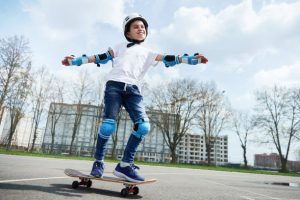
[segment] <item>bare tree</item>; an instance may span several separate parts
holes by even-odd
[[[178,145],[184,136],[192,127],[192,120],[195,119],[196,114],[199,109],[197,102],[197,96],[199,92],[195,81],[186,79],[181,80],[176,80],[171,82],[165,87],[156,88],[152,90],[152,96],[151,100],[152,104],[149,110],[152,111],[157,111],[161,113],[160,117],[158,118],[151,117],[150,119],[160,130],[163,134],[164,139],[171,152],[171,162],[176,164],[177,160],[176,149]]]
[[[236,112],[234,117],[233,118],[233,126],[234,130],[238,137],[243,151],[244,167],[247,168],[248,168],[247,154],[247,147],[249,135],[253,132],[250,131],[253,129],[253,125],[251,120],[248,114],[247,113],[237,112]]]
[[[53,75],[48,72],[44,66],[42,68],[38,69],[38,71],[33,74],[34,79],[33,82],[31,93],[31,101],[33,113],[33,135],[32,142],[30,150],[30,152],[33,152],[38,132],[37,131],[38,128],[41,120],[42,115],[43,115],[46,108],[46,104],[50,97],[50,92],[49,92],[52,86],[53,79]]]
[[[10,149],[13,136],[15,132],[17,125],[22,117],[23,117],[27,98],[28,96],[31,85],[31,79],[29,71],[30,71],[30,66],[26,69],[18,70],[18,74],[17,72],[12,80],[11,79],[12,86],[8,92],[7,94],[7,98],[6,103],[9,109],[10,121],[10,126],[7,139],[6,149]]]
[[[99,76],[97,79],[97,84],[95,88],[94,87],[95,91],[94,93],[95,97],[94,96],[95,100],[97,106],[95,123],[94,134],[92,138],[93,143],[92,146],[93,147],[91,153],[91,157],[93,157],[95,152],[96,143],[98,136],[99,128],[103,111],[103,80],[102,76]]]
[[[50,100],[51,102],[48,114],[51,118],[50,126],[51,138],[51,143],[50,154],[53,153],[55,134],[56,136],[56,127],[59,120],[63,113],[64,107],[63,105],[64,101],[64,93],[65,95],[64,86],[65,85],[62,81],[61,83],[60,80],[54,79],[54,89],[53,87],[50,91]]]
[[[82,117],[83,109],[82,105],[84,102],[89,96],[91,92],[91,83],[89,80],[90,75],[89,75],[87,71],[86,70],[81,73],[80,73],[78,82],[74,83],[73,91],[76,99],[77,99],[76,106],[75,116],[74,123],[73,127],[72,134],[71,142],[69,151],[72,156],[73,153],[73,147],[74,141],[79,130],[80,125]]]
[[[201,109],[197,115],[197,119],[200,129],[200,131],[204,134],[208,165],[211,165],[211,153],[218,137],[220,135],[221,131],[225,129],[229,121],[231,116],[231,111],[230,113],[229,107],[224,96],[224,91],[221,92],[217,91],[215,84],[211,83],[202,85],[201,93],[201,97],[199,99],[199,105]],[[214,160],[215,164],[218,161]]]
[[[20,36],[13,36],[15,37],[4,38],[0,39],[0,110],[3,106],[9,91],[10,91],[12,86],[16,84],[13,80],[14,80],[16,75],[17,77],[19,73],[19,69],[23,68],[27,68],[31,66],[31,62],[29,56],[29,50],[28,43],[24,37]],[[1,123],[1,117],[0,120]]]
[[[288,172],[287,163],[290,150],[291,147],[296,138],[297,133],[299,133],[299,128],[300,119],[299,114],[297,110],[297,100],[292,90],[282,87],[275,86],[269,90],[261,91],[257,92],[256,97],[257,105],[256,110],[255,121],[255,125],[259,128],[265,133],[267,137],[260,140],[266,139],[274,144],[277,150],[280,157],[281,165],[281,172]]]
[[[293,99],[295,100],[296,108],[296,113],[298,118],[300,114],[300,88],[297,89],[296,88],[293,92]],[[298,130],[295,135],[295,138],[298,140],[300,140],[300,133]],[[299,128],[300,124],[296,124],[297,128],[295,129],[299,130]]]

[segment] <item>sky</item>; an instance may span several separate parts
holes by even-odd
[[[160,0],[116,0],[112,1],[100,0],[0,0],[0,38],[18,35],[23,35],[29,40],[32,53],[33,67],[45,66],[52,72],[67,81],[75,78],[81,69],[74,67],[63,67],[60,63],[64,56],[101,53],[105,52],[108,48],[125,41],[122,28],[123,19],[130,13],[141,13],[149,23],[149,34],[146,40],[147,44],[161,53],[178,55],[186,53],[191,54],[198,52],[206,56],[209,61],[206,65],[191,66],[183,64],[170,68],[165,68],[162,63],[151,69],[145,77],[145,81],[152,87],[162,85],[175,78],[190,78],[202,81],[214,81],[220,91],[224,91],[233,109],[249,112],[255,105],[255,91],[276,85],[291,87],[300,87],[300,0],[176,0],[172,1]],[[242,154],[239,142],[236,136],[229,135],[229,162],[242,162]],[[253,153],[275,152],[275,148],[271,146],[259,146],[252,144],[249,148],[247,156],[253,164]],[[91,64],[83,67],[88,68],[91,74],[108,74],[110,67],[98,68]]]

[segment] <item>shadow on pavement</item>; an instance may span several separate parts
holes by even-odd
[[[68,197],[83,197],[84,194],[89,194],[93,193],[95,194],[108,196],[115,197],[121,197],[120,192],[108,190],[103,189],[93,188],[80,187],[76,189],[74,189],[68,184],[50,184],[49,186],[33,185],[22,184],[10,183],[0,183],[0,193],[1,193],[6,190],[12,190],[33,191],[38,191],[48,193],[65,196]],[[139,199],[143,197],[139,195],[138,195],[129,195],[125,198],[132,199]]]

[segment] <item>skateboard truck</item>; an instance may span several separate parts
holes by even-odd
[[[90,179],[86,178],[80,178],[79,176],[80,182],[76,181],[73,181],[72,186],[73,189],[75,189],[79,187],[79,185],[83,185],[87,187],[88,188],[90,188],[92,185],[92,181]]]
[[[128,196],[128,194],[138,195],[137,194],[139,193],[139,189],[136,185],[132,184],[133,185],[129,184],[125,184],[124,182],[125,189],[124,187],[121,191],[121,195],[124,197]]]

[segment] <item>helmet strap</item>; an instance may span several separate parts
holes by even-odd
[[[135,45],[135,44],[139,44],[145,41],[143,40],[141,40],[129,39],[130,43],[127,44],[127,48],[129,48]]]

